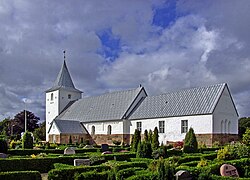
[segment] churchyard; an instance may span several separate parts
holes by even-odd
[[[157,141],[157,134],[154,132],[151,137],[147,136],[142,139],[140,136],[140,132],[136,131],[134,135],[130,146],[122,144],[114,140],[114,145],[108,145],[104,144],[100,146],[95,145],[77,144],[60,145],[44,143],[33,143],[32,148],[18,148],[18,146],[26,146],[23,144],[10,144],[6,152],[1,153],[0,166],[0,179],[41,179],[58,180],[85,179],[92,180],[96,179],[100,180],[104,179],[117,180],[128,179],[126,180],[161,179],[207,179],[235,179],[236,176],[240,179],[250,179],[250,162],[249,139],[245,139],[244,143],[236,142],[221,146],[217,143],[214,143],[213,147],[207,147],[203,144],[194,143],[195,134],[187,134],[184,142],[179,142],[169,145],[160,145]],[[1,143],[1,152],[3,149],[3,143]]]

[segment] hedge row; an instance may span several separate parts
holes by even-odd
[[[83,159],[88,157],[78,156],[64,156],[62,157],[54,157],[34,158],[16,158],[4,159],[0,159],[0,172],[9,171],[25,171],[27,170],[38,171],[42,173],[47,172],[52,169],[53,169],[53,164],[56,163],[60,163],[73,165],[74,159]]]
[[[41,153],[52,154],[64,154],[64,150],[56,149],[9,149],[8,152],[8,154],[13,155],[18,155],[22,156],[35,154],[36,155]],[[101,149],[99,148],[89,148],[87,149],[76,149],[75,152],[78,153],[96,152],[97,152]]]
[[[0,179],[3,180],[19,180],[23,179],[28,180],[41,180],[42,178],[41,179],[41,174],[37,171],[14,171],[10,172],[0,172]]]
[[[75,175],[74,179],[77,180],[103,180],[108,179],[109,173],[109,171],[99,172],[95,171],[92,171],[88,172],[82,173],[79,175]]]
[[[95,166],[81,166],[69,168],[53,169],[52,170],[48,172],[48,180],[69,180],[74,179],[74,177],[81,173],[95,170],[95,171],[99,172],[106,171],[112,169],[108,166],[104,165],[99,165]]]
[[[122,180],[134,175],[136,175],[136,171],[137,172],[141,170],[144,170],[144,168],[138,167],[133,167],[129,168],[123,169],[117,172],[116,175],[116,180]]]
[[[202,157],[203,158],[208,160],[212,160],[216,158],[217,157],[217,153],[212,153],[210,154],[202,154],[199,156],[195,155],[197,156],[193,155],[193,156],[188,155],[190,156],[185,156],[178,159],[178,164],[189,163],[187,162],[196,161],[200,161]]]
[[[145,170],[146,171],[138,171],[138,174],[128,177],[126,180],[158,180],[158,174],[157,172],[153,172]]]

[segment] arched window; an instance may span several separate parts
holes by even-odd
[[[222,135],[224,133],[223,129],[224,131],[224,121],[222,119],[221,124],[221,131]]]
[[[50,97],[51,101],[52,101],[54,97],[53,98],[53,93],[51,93],[51,99]]]
[[[108,129],[107,134],[110,135],[112,130],[112,129],[111,125],[108,125]]]
[[[230,134],[231,122],[229,120],[228,125],[228,134]]]
[[[91,129],[91,135],[95,135],[95,126],[92,126]]]
[[[228,123],[226,118],[224,125],[225,126],[224,130],[224,134],[225,133],[229,132],[227,131],[227,127]]]

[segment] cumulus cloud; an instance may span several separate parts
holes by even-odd
[[[29,98],[28,109],[44,119],[44,91],[52,86],[63,61],[62,51],[66,50],[67,64],[77,88],[83,90],[85,97],[109,91],[136,87],[142,84],[148,90],[149,94],[157,94],[178,89],[224,82],[228,82],[240,114],[248,117],[250,105],[245,99],[250,96],[250,53],[249,23],[250,13],[248,9],[250,4],[249,0],[235,1],[209,1],[201,3],[197,1],[171,1],[171,6],[166,3],[170,1],[77,1],[73,3],[69,1],[20,1],[2,0],[0,4],[0,19],[1,23],[0,34],[0,73],[0,95],[1,99],[0,108],[0,118],[12,116],[23,109],[23,98]],[[112,45],[112,39],[119,41],[119,47],[112,47],[112,53],[116,55],[112,60],[100,53]],[[104,46],[100,33],[109,29],[110,42]],[[174,14],[166,16],[161,19],[161,14],[164,10]],[[160,23],[155,22],[158,19]]]

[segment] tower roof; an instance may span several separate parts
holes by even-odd
[[[63,64],[54,84],[52,88],[49,89],[45,92],[49,92],[61,89],[66,89],[70,91],[74,91],[81,92],[80,90],[76,89],[74,85],[69,72],[66,64],[66,61],[64,60]]]

